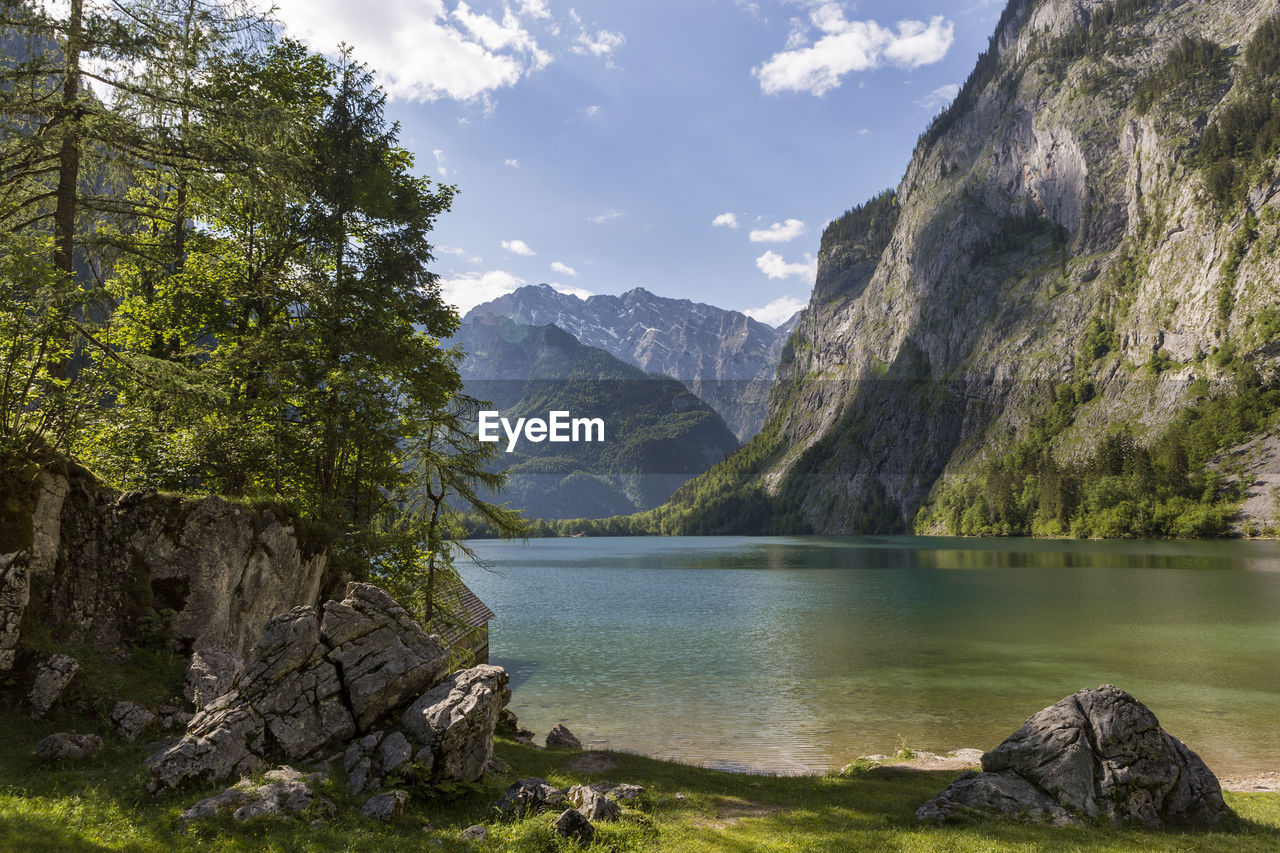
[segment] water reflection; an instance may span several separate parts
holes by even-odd
[[[990,747],[1041,707],[1080,687],[1116,682],[1152,706],[1165,724],[1215,766],[1248,770],[1280,768],[1274,725],[1280,717],[1280,548],[1273,543],[1099,543],[858,537],[751,538],[537,540],[529,545],[473,543],[503,574],[468,572],[467,580],[498,615],[490,635],[495,661],[513,660],[514,711],[539,734],[563,720],[587,743],[726,767],[792,772],[837,766],[860,754],[892,751],[901,739],[924,748]]]

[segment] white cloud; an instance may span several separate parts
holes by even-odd
[[[593,222],[597,224],[602,224],[619,218],[623,216],[623,212],[615,209],[608,209],[594,216],[588,217],[589,221]]]
[[[533,19],[547,19],[552,16],[546,6],[546,0],[521,0],[520,5],[520,14]]]
[[[585,31],[579,34],[574,45],[570,50],[581,55],[590,54],[599,57],[607,57],[624,44],[626,39],[623,34],[600,29],[593,36]]]
[[[605,59],[607,64],[612,68],[611,57],[614,51],[625,43],[626,39],[622,33],[609,31],[605,29],[598,29],[592,34],[581,17],[575,10],[571,9],[568,16],[578,28],[579,32],[571,49],[572,52],[581,55],[591,55]]]
[[[524,241],[518,240],[502,241],[501,244],[502,248],[512,253],[523,256],[532,256],[536,254]]]
[[[865,136],[870,134],[869,128],[863,128],[858,131],[859,135]]]
[[[433,248],[438,255],[449,255],[458,257],[470,264],[479,264],[483,262],[482,258],[473,255],[461,248],[450,246],[437,246]]]
[[[801,277],[811,280],[816,279],[817,261],[809,254],[805,254],[805,261],[801,263],[787,263],[781,255],[772,251],[768,251],[756,259],[756,267],[770,279],[783,279],[793,277]]]
[[[825,0],[811,10],[809,25],[818,32],[816,40],[809,44],[808,30],[791,30],[784,50],[752,70],[766,95],[789,91],[806,92],[819,96],[840,86],[842,77],[851,72],[868,70],[887,62],[909,69],[939,61],[944,57],[954,40],[954,24],[937,15],[927,23],[915,20],[900,20],[895,31],[881,26],[873,20],[853,21],[846,20],[841,3]]]
[[[557,291],[564,294],[571,295],[584,300],[591,296],[595,295],[593,292],[579,287],[566,285],[557,282],[553,282],[549,285]]]
[[[445,152],[441,149],[433,149],[433,154],[436,161],[438,173],[442,177],[448,177],[449,171],[446,162]]]
[[[313,49],[330,53],[343,42],[353,45],[356,58],[369,63],[379,74],[379,81],[391,98],[422,102],[448,98],[462,101],[483,100],[498,89],[513,86],[518,80],[547,66],[553,60],[508,6],[500,18],[472,11],[468,3],[460,2],[449,12],[445,0],[383,0],[375,4],[358,4],[340,0],[276,0],[277,13],[289,35],[305,40]],[[539,18],[538,10],[546,11],[541,0],[523,3],[520,12]]]
[[[739,226],[738,220],[736,214],[732,212],[726,212],[715,217],[712,221],[712,226],[725,227],[736,230]]]
[[[798,311],[805,307],[806,301],[792,296],[784,296],[769,302],[766,306],[744,310],[744,314],[763,323],[776,327],[787,321]]]
[[[773,223],[768,229],[754,230],[749,233],[749,240],[756,243],[763,242],[788,242],[805,233],[806,229],[805,223],[797,219],[791,218],[782,223]]]
[[[441,288],[444,301],[457,307],[459,313],[464,314],[480,304],[512,292],[526,282],[506,271],[498,270],[481,273],[467,273],[451,279],[441,280]]]
[[[954,100],[959,91],[959,84],[948,84],[935,89],[927,95],[915,102],[920,107],[932,110],[938,110],[947,106]]]
[[[505,165],[516,169],[520,168],[520,164],[517,158],[509,158],[504,161]]]
[[[559,261],[555,261],[549,266],[552,270],[561,274],[576,278],[578,276],[578,272],[570,266]]]
[[[587,116],[594,116],[598,114],[601,110],[601,105],[591,105],[585,108],[585,112]]]

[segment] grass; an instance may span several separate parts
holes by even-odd
[[[1280,848],[1280,794],[1232,794],[1227,800],[1243,820],[1237,830],[1207,833],[1153,832],[1105,827],[1059,828],[991,823],[960,827],[919,826],[913,819],[914,809],[954,778],[956,772],[920,772],[888,767],[850,768],[845,774],[816,777],[770,777],[728,773],[618,753],[575,753],[542,750],[499,739],[496,753],[512,767],[511,773],[460,789],[450,800],[417,790],[407,816],[387,827],[358,817],[361,798],[347,798],[338,779],[327,782],[322,791],[341,806],[337,820],[313,826],[309,819],[267,818],[240,824],[228,819],[182,828],[177,820],[182,809],[222,786],[153,798],[145,793],[144,746],[108,738],[105,752],[87,761],[64,766],[41,765],[28,752],[38,738],[75,720],[64,718],[37,724],[15,710],[0,711],[0,849],[19,851],[157,851],[211,849],[234,851],[412,851],[426,850],[549,851],[579,849],[555,836],[550,813],[513,821],[491,817],[489,807],[517,776],[541,776],[561,787],[602,779],[643,785],[647,791],[637,807],[626,807],[621,822],[598,824],[594,851],[838,851],[861,850],[936,851],[1272,851]],[[486,823],[490,835],[486,841],[464,841],[460,831],[474,823]]]

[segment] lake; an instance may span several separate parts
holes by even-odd
[[[527,543],[471,542],[490,570],[463,565],[464,579],[498,615],[491,625],[491,660],[509,668],[514,689],[512,709],[540,737],[562,721],[590,747],[605,747],[731,769],[787,773],[834,769],[861,755],[893,752],[902,744],[934,751],[994,747],[1034,712],[1076,690],[1111,682],[1133,693],[1218,773],[1280,770],[1280,542],[1102,542],[885,537],[548,538]]]

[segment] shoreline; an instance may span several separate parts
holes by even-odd
[[[961,748],[944,754],[908,748],[909,755],[873,754],[859,757],[840,768],[783,773],[715,765],[711,763],[698,763],[622,749],[585,747],[569,764],[574,770],[590,773],[607,773],[616,764],[611,754],[627,755],[669,762],[696,769],[706,769],[746,776],[759,776],[783,778],[818,778],[831,775],[843,775],[845,769],[856,768],[855,773],[880,768],[924,772],[981,770],[981,758],[985,751],[974,748]],[[1224,772],[1213,770],[1224,792],[1241,793],[1280,793],[1280,771]]]

